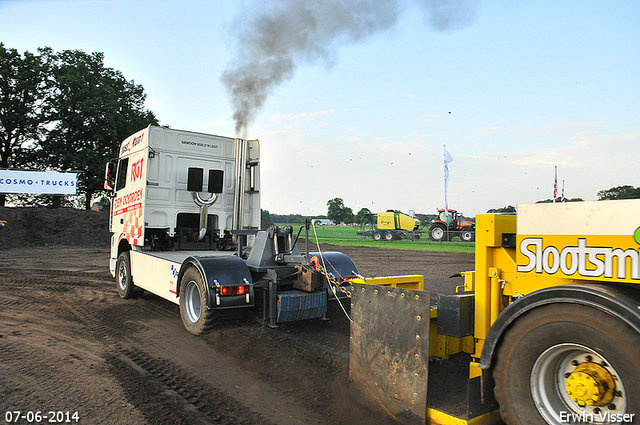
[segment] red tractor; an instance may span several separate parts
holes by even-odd
[[[439,242],[442,241],[449,241],[454,237],[459,237],[464,242],[470,242],[475,240],[475,223],[467,220],[461,220],[462,214],[454,210],[449,209],[447,214],[444,209],[438,209],[439,217],[437,220],[433,220],[429,232],[430,240]]]

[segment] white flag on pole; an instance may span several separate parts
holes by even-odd
[[[447,152],[446,146],[443,145],[444,149],[444,174],[445,196],[445,213],[448,217],[449,212],[448,203],[448,191],[449,177],[449,173],[448,164],[454,160],[448,151]]]
[[[553,198],[553,203],[556,203],[557,195],[557,166],[555,166],[555,175],[554,179]]]

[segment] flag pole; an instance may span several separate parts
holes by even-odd
[[[556,203],[557,193],[557,166],[555,166],[555,176],[554,180],[553,199],[553,203]]]
[[[446,149],[446,145],[443,144],[444,156],[444,178],[445,200],[445,214],[448,218],[449,211],[448,204],[448,193],[449,173],[448,164],[454,160]]]

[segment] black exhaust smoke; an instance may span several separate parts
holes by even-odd
[[[246,138],[246,130],[256,119],[257,114],[274,88],[292,77],[298,64],[313,64],[322,60],[329,66],[333,63],[339,46],[358,42],[394,26],[398,19],[400,4],[405,5],[407,1],[400,0],[317,0],[311,1],[289,0],[274,0],[261,3],[256,10],[241,14],[232,28],[238,34],[235,58],[223,73],[222,79],[229,94],[234,112],[236,134]],[[414,0],[427,10],[431,25],[441,31],[460,29],[474,21],[479,0]]]

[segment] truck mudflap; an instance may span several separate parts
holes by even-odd
[[[350,290],[352,295],[349,376],[350,381],[359,392],[367,403],[378,407],[399,422],[408,425],[426,424],[429,353],[430,292],[384,286],[353,283]]]
[[[339,252],[324,252],[321,254],[317,252],[313,252],[309,254],[309,261],[313,264],[316,269],[323,269],[338,282],[346,282],[351,278],[358,276],[358,269],[354,263],[346,254]],[[347,298],[346,294],[339,290],[334,293],[332,290],[328,290],[329,299],[340,299]]]
[[[343,281],[358,275],[358,269],[354,263],[346,254],[339,252],[325,252],[321,254],[316,252],[310,253],[310,261],[318,266],[326,269],[326,271],[339,281]]]
[[[180,283],[182,275],[187,268],[186,265],[190,264],[196,267],[204,278],[206,286],[208,290],[208,303],[207,307],[212,309],[217,308],[253,307],[255,303],[255,299],[252,276],[248,268],[242,259],[232,256],[224,257],[188,257],[184,262],[180,270],[180,274],[178,280]],[[248,286],[250,290],[241,295],[225,296],[220,296],[220,287]]]

